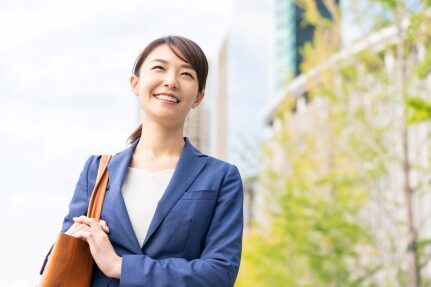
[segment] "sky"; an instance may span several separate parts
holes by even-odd
[[[77,180],[86,159],[92,154],[115,153],[126,147],[126,139],[137,125],[139,118],[136,98],[130,91],[128,81],[136,56],[149,41],[162,35],[179,34],[192,39],[201,46],[210,59],[216,56],[224,38],[228,35],[230,60],[228,77],[229,115],[229,161],[238,162],[241,171],[246,169],[237,152],[245,140],[254,143],[261,133],[261,119],[255,115],[264,102],[267,85],[267,48],[268,7],[265,0],[170,0],[141,0],[43,1],[18,0],[0,2],[0,172],[2,183],[0,194],[0,227],[2,231],[0,250],[3,259],[0,264],[1,286],[35,286],[41,263],[59,231]]]
[[[271,49],[272,26],[271,1],[265,0],[235,0],[232,6],[232,24],[229,30],[229,59],[228,80],[229,116],[228,120],[230,124],[228,131],[229,151],[229,160],[237,164],[243,177],[253,176],[259,169],[259,146],[264,137],[264,109],[270,99],[270,83],[269,72],[272,58]]]

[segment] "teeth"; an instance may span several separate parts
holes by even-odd
[[[180,102],[178,100],[178,99],[175,98],[170,96],[164,95],[156,95],[156,98],[160,100],[165,100],[176,103]]]

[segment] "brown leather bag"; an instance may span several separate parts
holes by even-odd
[[[91,285],[94,262],[87,242],[60,232],[58,236],[50,255],[39,286],[44,287],[85,287]],[[111,155],[102,155],[98,171],[96,182],[91,197],[87,213],[87,216],[91,218],[100,219],[101,212],[108,181],[108,173],[107,168]]]

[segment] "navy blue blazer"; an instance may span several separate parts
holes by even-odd
[[[108,278],[95,266],[92,286],[102,287],[109,286],[149,286],[153,287],[182,286],[192,287],[196,286],[215,287],[233,286],[239,269],[242,245],[243,219],[243,189],[241,177],[236,166],[201,153],[184,137],[185,144],[171,180],[159,202],[142,247],[138,242],[130,221],[122,195],[121,190],[134,150],[138,143],[139,139],[126,149],[114,155],[108,166],[109,180],[101,217],[107,222],[110,230],[109,238],[117,254],[122,257],[121,279]],[[62,231],[65,232],[73,223],[72,218],[86,213],[90,196],[95,183],[100,156],[91,156],[86,162],[76,187],[67,215],[64,220]]]

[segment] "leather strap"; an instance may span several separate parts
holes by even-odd
[[[96,183],[93,190],[88,208],[87,215],[89,217],[98,220],[100,219],[103,203],[107,187],[109,177],[107,169],[108,164],[110,159],[111,159],[111,155],[103,154],[100,160]]]

